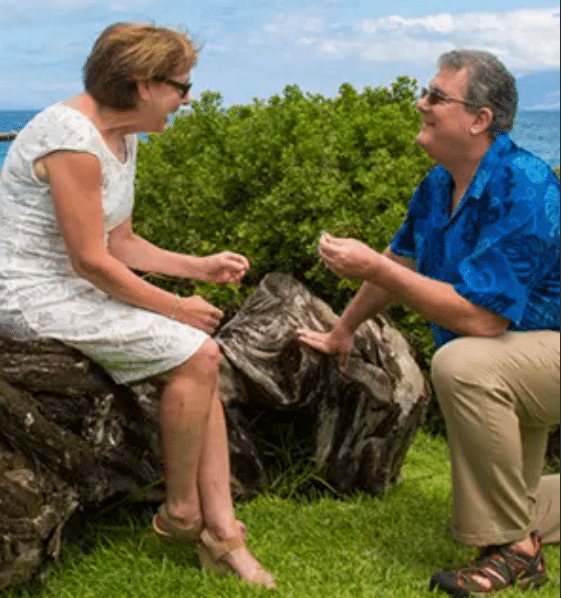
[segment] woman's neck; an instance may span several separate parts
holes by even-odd
[[[85,115],[96,127],[105,138],[122,137],[126,135],[137,131],[136,125],[137,121],[136,110],[115,110],[104,106],[100,106],[89,94],[84,92],[66,101],[65,104],[77,110]]]

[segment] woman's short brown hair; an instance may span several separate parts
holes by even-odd
[[[85,89],[100,105],[119,110],[135,109],[138,99],[137,82],[171,77],[179,71],[189,72],[196,64],[197,50],[187,34],[145,24],[117,23],[105,29],[97,39],[83,68]]]

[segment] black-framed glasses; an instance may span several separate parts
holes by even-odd
[[[187,95],[192,87],[192,82],[182,82],[166,77],[157,77],[153,80],[163,82],[175,88],[180,91],[181,99],[184,99]]]
[[[448,96],[440,90],[435,88],[430,87],[428,88],[422,88],[420,91],[420,98],[424,98],[427,97],[427,100],[430,105],[435,105],[441,103],[459,103],[466,106],[472,107],[476,107],[476,105],[472,103],[456,98]]]

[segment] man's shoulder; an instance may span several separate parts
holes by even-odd
[[[495,140],[490,149],[495,154],[494,159],[489,165],[491,170],[490,181],[502,181],[506,175],[511,176],[513,185],[526,187],[535,186],[559,185],[559,180],[549,165],[539,157],[531,152],[515,144],[507,134],[502,134]]]

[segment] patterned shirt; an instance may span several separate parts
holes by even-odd
[[[510,321],[509,330],[524,331],[545,329],[560,330],[560,192],[559,181],[553,172],[542,160],[515,145],[504,132],[495,139],[480,164],[474,178],[455,212],[450,214],[453,180],[450,172],[438,165],[424,179],[414,193],[406,220],[390,244],[392,252],[415,260],[418,273],[451,284],[459,294],[475,304],[502,315]],[[437,348],[459,335],[436,324],[431,324]]]

